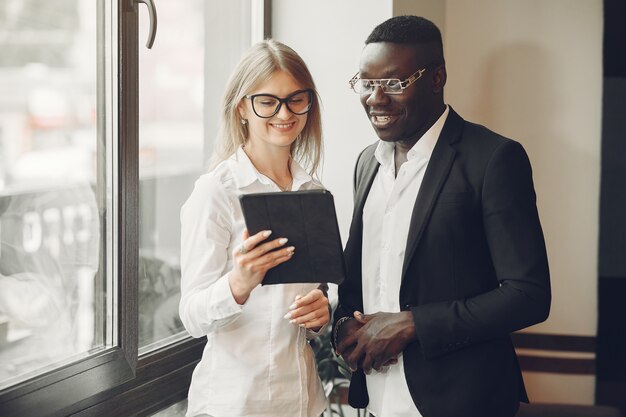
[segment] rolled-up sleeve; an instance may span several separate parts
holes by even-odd
[[[180,319],[192,337],[201,337],[236,319],[242,310],[233,297],[228,281],[231,234],[230,217],[232,210],[226,191],[216,178],[205,176],[196,181],[193,192],[181,209],[181,298],[179,306]]]

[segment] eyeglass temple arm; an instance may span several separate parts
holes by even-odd
[[[419,70],[414,74],[407,79],[408,80],[402,81],[400,82],[402,89],[406,88],[422,76],[423,72],[426,71],[426,68],[422,68],[424,69]]]
[[[348,81],[349,83],[350,88],[352,88],[358,79],[359,72],[358,72]]]

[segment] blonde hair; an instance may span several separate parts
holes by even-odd
[[[252,46],[238,64],[229,78],[224,96],[220,125],[210,166],[212,168],[235,153],[238,147],[245,144],[248,134],[247,124],[242,124],[238,108],[242,100],[259,85],[267,80],[277,71],[283,71],[289,74],[304,89],[310,89],[314,91],[314,99],[304,128],[291,147],[291,156],[312,175],[316,174],[321,162],[322,152],[322,136],[320,102],[319,97],[312,77],[306,65],[300,56],[290,47],[272,39],[267,39]]]

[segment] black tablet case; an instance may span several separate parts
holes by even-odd
[[[331,193],[325,190],[307,190],[303,191],[243,194],[239,198],[247,229],[251,236],[263,230],[273,231],[268,240],[284,237],[290,239],[285,246],[295,246],[295,252],[291,259],[267,271],[262,285],[285,283],[341,283],[345,277],[346,271],[333,197]]]

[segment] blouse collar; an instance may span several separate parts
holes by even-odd
[[[266,185],[271,185],[271,180],[259,172],[243,149],[243,146],[240,146],[230,160],[235,163],[237,168],[233,170],[233,173],[237,188],[242,189],[257,181]],[[293,180],[292,185],[292,190],[297,190],[305,184],[314,181],[311,175],[303,169],[298,162],[291,158],[290,161],[290,168]]]

